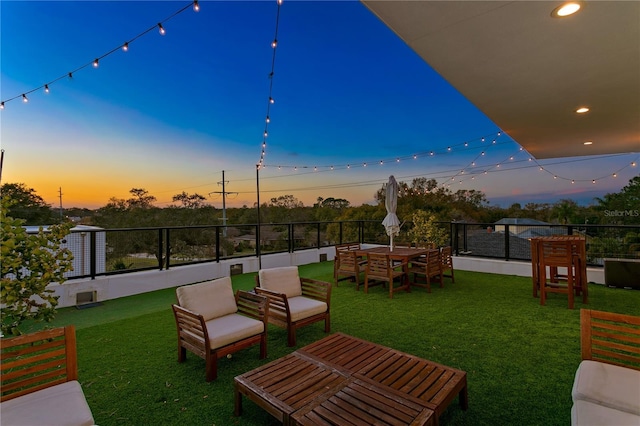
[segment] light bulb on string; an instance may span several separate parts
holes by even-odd
[[[159,33],[162,35],[165,35],[166,34],[166,30],[164,28],[161,23],[158,23],[157,25],[159,29]]]
[[[128,51],[129,47],[129,43],[127,42],[125,42],[122,46],[122,50],[126,52]]]
[[[575,182],[575,180],[572,179],[571,182],[573,185]]]
[[[194,0],[193,5],[193,9],[195,12],[199,12],[200,8],[198,0]]]
[[[1,102],[0,103],[0,109],[1,109],[3,110],[5,106],[5,102],[3,101]]]
[[[50,91],[49,86],[48,88],[48,84],[45,84],[44,89],[45,93],[49,93]]]
[[[283,1],[284,0],[277,0],[277,5],[282,5]]]
[[[613,173],[612,177],[613,176],[615,179],[617,177],[617,173]]]
[[[593,181],[592,179],[592,184],[595,184],[596,182],[595,178]]]
[[[271,97],[269,97],[269,102],[270,104],[274,104],[275,102],[275,100]]]
[[[27,103],[28,102],[28,98],[27,98],[26,94],[22,94],[22,99],[24,103]]]
[[[265,123],[270,123],[270,118],[268,115],[265,120],[267,122]]]
[[[277,39],[274,39],[271,44],[272,49],[273,48],[276,48],[278,43]]]
[[[94,68],[98,68],[99,64],[99,59],[96,58],[93,62],[93,66]]]
[[[631,166],[634,167],[636,166],[636,162],[635,161],[631,163]]]

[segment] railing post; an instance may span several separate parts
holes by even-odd
[[[163,268],[163,232],[162,228],[158,228],[158,242],[157,251],[158,265],[160,270],[164,269]]]
[[[321,246],[321,225],[319,221],[317,224],[317,248],[319,249]]]
[[[567,227],[567,235],[573,235],[573,226],[569,225]]]
[[[510,239],[509,224],[505,224],[505,260],[509,262],[510,254],[510,247],[509,242],[510,244]]]
[[[455,222],[456,223],[452,223],[453,230],[452,235],[454,247],[453,249],[457,257],[458,254],[459,256],[459,223]],[[466,227],[463,223],[464,246],[466,252]]]
[[[288,247],[288,252],[293,254],[295,246],[294,235],[294,227],[293,223],[288,224],[288,229],[289,239],[288,237],[289,242]]]
[[[256,224],[256,240],[255,244],[256,250],[256,255],[258,258],[259,264],[259,268],[261,268],[261,250],[260,239],[261,241],[260,232],[260,224]]]
[[[343,242],[343,221],[339,222],[339,244],[342,244]]]
[[[96,256],[96,246],[97,244],[96,231],[91,231],[90,234],[90,275],[92,280],[96,278],[96,265],[97,261]],[[86,271],[82,271],[83,275]],[[83,255],[84,257],[84,252]]]
[[[215,228],[215,258],[216,262],[220,262],[220,229],[217,225]]]
[[[166,243],[165,253],[166,257],[165,262],[165,269],[169,269],[170,265],[171,244],[170,233],[170,229],[166,227],[166,238],[165,245]],[[162,270],[162,266],[161,264],[161,268]]]

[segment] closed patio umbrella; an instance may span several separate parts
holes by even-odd
[[[387,212],[387,214],[382,223],[385,226],[386,232],[390,237],[390,250],[393,251],[393,237],[399,235],[400,227],[400,222],[396,214],[398,193],[398,185],[393,175],[391,175],[388,182],[385,193],[385,205]]]

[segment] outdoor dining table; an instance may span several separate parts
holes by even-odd
[[[377,246],[377,247],[355,250],[358,257],[365,257],[370,253],[383,254],[388,255],[391,260],[400,262],[406,265],[412,260],[421,256],[426,256],[431,249],[427,248],[397,247],[392,249],[388,246]],[[405,274],[404,281],[404,287],[408,289],[410,288],[408,274]]]
[[[541,254],[542,242],[554,242],[571,241],[573,254],[571,264],[564,267],[569,268],[573,268],[576,281],[575,289],[577,294],[583,293],[583,303],[588,303],[588,291],[586,267],[586,240],[584,237],[571,235],[554,235],[556,236],[538,237],[530,239],[531,245],[532,273],[532,287],[533,297],[538,297],[538,291],[540,287],[543,268],[548,267],[544,263]],[[556,282],[563,276],[558,273],[557,267],[551,267],[549,275],[551,282]]]
[[[398,247],[394,247],[392,251],[389,246],[379,246],[371,248],[356,250],[356,254],[361,257],[366,257],[368,253],[387,254],[390,259],[405,262],[409,262],[410,260],[427,254],[430,249],[426,248]]]

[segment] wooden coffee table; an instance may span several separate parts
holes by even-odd
[[[374,418],[382,413],[375,408],[380,404],[387,405],[390,416],[402,415],[407,424],[437,425],[439,417],[457,395],[463,411],[468,407],[466,373],[380,345],[340,333],[335,333],[270,363],[235,378],[235,416],[241,415],[242,394],[286,425],[295,424],[310,424],[313,417],[317,421],[319,416],[324,419],[320,424],[344,424],[337,416],[354,403],[360,405],[360,411]],[[361,421],[354,424],[369,425],[371,418],[362,414]]]

